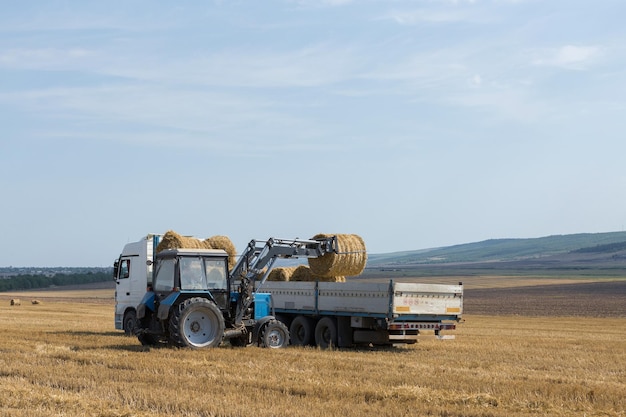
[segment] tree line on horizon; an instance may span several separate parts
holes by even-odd
[[[47,288],[54,286],[60,286],[86,284],[91,283],[109,281],[112,277],[110,272],[87,272],[85,273],[74,273],[70,274],[62,273],[58,273],[51,276],[26,274],[13,276],[8,277],[0,280],[0,292],[4,291],[25,290]]]

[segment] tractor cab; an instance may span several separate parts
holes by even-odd
[[[228,255],[224,250],[202,249],[170,249],[159,252],[156,257],[156,263],[153,284],[153,290],[155,297],[155,304],[164,304],[170,306],[187,298],[194,296],[202,296],[211,300],[222,310],[229,310],[230,292],[228,276]]]

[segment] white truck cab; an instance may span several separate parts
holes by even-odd
[[[157,234],[149,234],[137,242],[129,243],[125,245],[121,254],[114,264],[114,279],[116,283],[115,300],[115,328],[123,331],[129,335],[133,335],[136,325],[136,309],[147,289],[152,283],[153,263],[157,245],[163,235]]]

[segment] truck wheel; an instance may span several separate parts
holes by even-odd
[[[279,321],[275,320],[270,320],[263,328],[260,334],[260,343],[262,347],[273,348],[282,348],[287,346],[289,342],[289,332],[285,324]]]
[[[174,308],[173,314],[169,321],[170,340],[174,345],[182,347],[200,348],[207,347],[216,347],[222,342],[225,325],[223,315],[217,306],[209,300],[201,297],[195,297],[186,300]]]
[[[129,336],[134,335],[137,324],[136,314],[135,310],[129,310],[125,312],[123,319],[123,329],[126,335]]]
[[[314,327],[311,319],[301,315],[298,315],[292,322],[290,328],[291,344],[301,346],[306,346],[312,344],[314,337]]]
[[[324,317],[320,319],[315,328],[315,341],[318,346],[323,349],[326,349],[332,346],[337,346],[337,327],[334,319],[330,317]]]

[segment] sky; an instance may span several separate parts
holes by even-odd
[[[356,233],[364,238],[369,254],[414,250],[501,238],[525,238],[561,234],[621,231],[626,223],[626,168],[626,29],[624,0],[458,0],[106,1],[0,1],[0,222],[0,266],[110,266],[126,243],[169,230],[202,238],[226,234],[241,251],[251,239],[309,238],[318,233]]]

